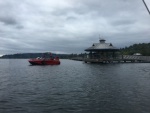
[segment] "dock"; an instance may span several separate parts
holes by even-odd
[[[150,63],[150,56],[142,56],[128,55],[120,55],[119,57],[111,59],[107,58],[103,58],[102,60],[102,58],[100,59],[96,58],[98,59],[93,58],[95,59],[87,58],[77,58],[79,57],[75,58],[72,58],[72,60],[83,61],[86,63]]]
[[[122,55],[124,54],[120,53],[120,49],[115,47],[112,43],[108,43],[104,42],[107,40],[103,39],[100,39],[98,43],[93,43],[92,46],[91,46],[84,50],[89,53],[85,54],[84,58],[82,57],[78,57],[72,58],[72,60],[83,61],[86,63],[150,63],[150,56],[142,56],[142,54],[138,53],[139,54],[127,55]]]

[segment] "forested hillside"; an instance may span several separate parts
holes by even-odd
[[[11,59],[15,58],[20,59],[28,58],[27,59],[31,58],[42,57],[43,55],[43,53],[19,53],[15,54],[4,55],[0,58],[6,58]],[[64,58],[65,59],[69,57],[71,55],[65,54],[54,54],[52,53],[53,56],[57,56],[61,58]]]
[[[135,44],[128,47],[122,48],[120,50],[123,55],[133,55],[135,53],[140,53],[145,56],[150,56],[150,43],[142,43],[138,44]]]

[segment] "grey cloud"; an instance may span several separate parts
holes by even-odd
[[[4,0],[6,1],[0,1],[0,23],[5,24],[4,27],[5,25],[8,26],[6,25],[15,26],[20,26],[19,20],[18,19],[18,15],[20,10],[19,9],[20,5],[19,7],[20,2],[16,0],[17,1],[13,0],[15,1]]]
[[[25,28],[21,25],[17,25],[16,28],[18,29],[22,29]]]
[[[7,25],[16,25],[17,23],[17,22],[14,18],[8,17],[0,17],[0,22],[1,22]]]
[[[0,40],[4,39],[0,43],[0,54],[4,54],[22,52],[39,52],[50,51],[68,53],[77,53],[84,52],[84,49],[99,41],[99,34],[109,42],[113,43],[114,46],[121,47],[127,46],[134,43],[146,42],[150,42],[150,35],[149,31],[150,29],[150,25],[149,16],[142,2],[143,1],[131,0],[112,0],[114,1],[106,0],[60,0],[39,0],[38,2],[34,0],[23,0],[25,1],[15,0],[12,1],[8,0],[4,1],[0,1]]]
[[[112,25],[115,26],[122,26],[133,25],[136,21],[131,19],[129,20],[130,19],[124,20],[126,19],[119,19],[121,20],[116,20],[111,22]]]
[[[70,16],[69,18],[68,16],[66,20],[71,21],[73,21],[77,19],[76,17]]]

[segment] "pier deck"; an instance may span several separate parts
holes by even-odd
[[[122,55],[124,56],[120,56],[116,58],[112,59],[105,58],[101,59],[95,58],[96,59],[82,58],[73,58],[72,60],[84,61],[86,63],[150,63],[150,56],[141,56],[127,55]]]

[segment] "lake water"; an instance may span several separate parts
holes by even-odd
[[[61,65],[53,66],[30,66],[27,59],[1,59],[0,62],[0,113],[150,113],[150,63],[137,63],[103,64],[87,64],[79,61],[65,60],[61,60]]]

